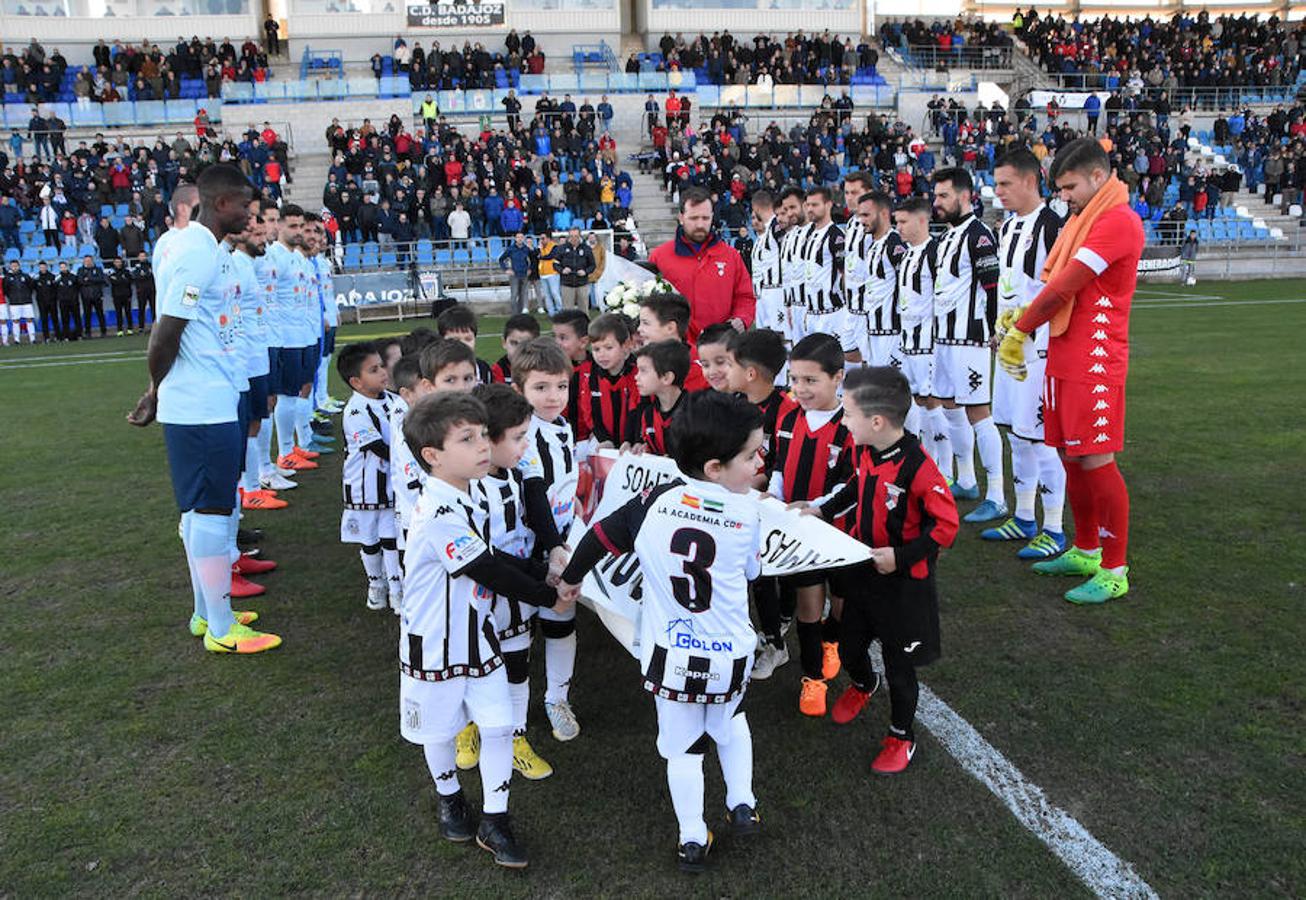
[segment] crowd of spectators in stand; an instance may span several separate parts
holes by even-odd
[[[432,40],[428,48],[423,48],[420,41],[414,40],[410,48],[407,38],[396,37],[389,60],[378,52],[371,57],[371,67],[374,77],[381,79],[390,65],[396,74],[407,75],[412,90],[494,89],[501,86],[501,74],[509,72],[524,74],[543,74],[547,58],[529,30],[520,36],[513,28],[505,38],[503,51],[492,53],[480,42],[465,41],[460,49],[455,43],[443,48],[439,40]]]
[[[74,101],[83,107],[93,102],[147,101],[220,96],[223,82],[264,82],[268,76],[268,60],[263,48],[251,37],[238,47],[225,37],[221,42],[193,37],[189,41],[182,39],[166,53],[159,45],[145,40],[139,45],[100,41],[92,49],[93,66],[71,67],[57,47],[48,52],[35,38],[20,54],[7,47],[0,59],[0,80],[5,102],[49,103]]]
[[[516,115],[507,129],[491,129],[487,123],[478,133],[467,133],[437,114],[413,130],[397,113],[380,129],[367,118],[358,127],[345,127],[335,120],[324,135],[332,156],[322,203],[335,220],[341,241],[404,245],[418,240],[453,241],[457,247],[472,239],[505,237],[520,233],[539,235],[576,226],[597,230],[613,227],[620,236],[630,215],[632,180],[618,163],[616,143],[604,127],[599,111],[585,99],[578,108],[568,95],[559,102],[541,94],[529,122]]]
[[[742,41],[727,30],[710,35],[702,34],[687,42],[682,34],[664,34],[659,43],[659,54],[652,63],[656,71],[697,71],[710,84],[770,85],[775,84],[851,84],[859,73],[873,73],[879,60],[879,52],[865,40],[855,45],[852,38],[833,35],[827,30],[820,35],[808,35],[801,31],[788,34],[782,41],[764,33]],[[641,69],[640,56],[632,54],[625,65],[626,73],[638,73]]]
[[[1306,59],[1306,22],[1284,24],[1276,16],[1265,19],[1246,15],[1213,17],[1205,10],[1196,15],[1177,13],[1169,20],[1102,17],[1092,21],[1072,20],[1055,15],[1041,16],[1034,7],[1013,17],[1014,32],[1023,40],[1030,55],[1051,74],[1074,77],[1074,86],[1105,87],[1107,76],[1116,76],[1130,93],[1165,90],[1176,103],[1176,92],[1185,89],[1212,89],[1251,86],[1292,86]]]
[[[167,203],[178,182],[192,179],[206,164],[229,161],[241,167],[266,198],[276,200],[280,195],[282,178],[289,178],[285,144],[267,124],[261,133],[252,129],[237,140],[202,137],[188,138],[179,131],[170,142],[161,136],[149,145],[98,135],[69,149],[61,133],[57,144],[25,157],[21,133],[14,132],[7,145],[13,156],[0,149],[0,249],[49,246],[67,255],[67,248],[95,247],[98,257],[108,259],[142,249],[171,225]],[[24,233],[23,221],[33,222]]]
[[[787,184],[835,188],[837,198],[847,170],[864,170],[873,173],[878,187],[901,199],[930,194],[929,176],[940,163],[928,145],[907,123],[875,113],[860,118],[829,96],[807,121],[799,121],[787,128],[772,120],[754,135],[741,111],[720,111],[694,128],[676,120],[669,128],[660,120],[654,126],[653,151],[640,165],[660,173],[664,187],[673,199],[690,184],[704,187],[713,195],[717,229],[738,241],[748,239],[752,192],[763,188],[775,195]]]
[[[1014,44],[1008,32],[997,23],[962,19],[924,21],[920,19],[895,20],[885,18],[877,31],[883,47],[909,52],[914,60],[926,65],[947,64],[983,65],[991,67],[1010,62],[1010,51]]]

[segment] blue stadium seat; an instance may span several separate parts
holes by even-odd
[[[94,257],[98,255],[98,250],[94,244],[81,244],[78,249],[77,256],[81,257],[89,255]]]
[[[6,263],[13,260],[21,259],[21,252],[19,249],[10,247],[5,250],[4,259]]]
[[[434,250],[432,242],[428,239],[422,239],[417,242],[416,249],[416,260],[419,264],[426,265],[432,265],[434,262]]]
[[[382,267],[394,267],[398,265],[397,252],[388,250],[380,253],[379,262]]]
[[[53,261],[57,259],[59,255],[58,247],[44,246],[38,250],[39,259],[47,261]]]
[[[72,245],[64,245],[61,249],[59,254],[61,259],[74,260],[77,258],[77,248]]]
[[[490,253],[486,245],[478,242],[472,245],[470,253],[470,261],[474,263],[485,263],[491,261]]]
[[[453,254],[448,248],[443,248],[436,251],[435,265],[448,267],[453,265]]]

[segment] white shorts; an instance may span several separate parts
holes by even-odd
[[[537,607],[518,601],[496,596],[493,603],[492,616],[496,632],[499,638],[502,651],[529,649],[533,620],[537,613]]]
[[[1018,437],[1041,442],[1044,436],[1043,423],[1043,393],[1046,359],[1035,356],[1034,362],[1027,362],[1027,378],[1023,381],[1018,381],[1010,376],[1000,365],[995,368],[993,383],[993,417],[996,424],[1008,426]]]
[[[973,406],[990,404],[992,397],[992,351],[985,346],[935,344],[934,351],[934,365],[932,379],[932,395],[939,398],[952,400],[959,406]]]
[[[860,316],[849,316],[845,310],[837,310],[829,313],[818,313],[803,311],[803,325],[802,336],[820,333],[831,335],[838,339],[845,353],[849,353],[859,349],[859,337],[856,327],[864,321]]]
[[[787,329],[786,316],[786,308],[784,304],[783,290],[779,288],[765,288],[757,291],[757,297],[754,326],[760,329],[769,329],[785,334]]]
[[[741,694],[730,702],[723,704],[704,704],[672,701],[658,696],[654,697],[658,723],[657,750],[665,760],[685,753],[706,734],[719,744],[728,744],[733,734],[731,723],[736,714],[743,715],[739,708],[745,694]]]
[[[908,381],[913,395],[919,397],[932,396],[933,353],[923,353],[921,354],[904,354],[902,358],[902,370]]]
[[[891,366],[899,369],[903,368],[903,357],[901,336],[897,333],[886,335],[867,335],[869,352],[863,356],[871,366]]]
[[[482,728],[511,728],[513,724],[512,705],[505,668],[501,666],[483,677],[460,677],[438,682],[424,681],[400,674],[400,721],[402,738],[416,744],[443,743],[453,740],[470,720]]]
[[[18,321],[24,319],[32,320],[35,316],[33,304],[26,304],[18,305],[10,303],[0,304],[0,321]]]
[[[393,508],[373,510],[355,510],[345,509],[342,513],[340,532],[341,542],[369,546],[377,544],[381,539],[396,539],[396,520]]]

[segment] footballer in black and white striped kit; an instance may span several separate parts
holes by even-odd
[[[893,229],[891,219],[893,202],[888,194],[879,191],[861,196],[856,213],[860,232],[866,235],[859,252],[864,257],[858,273],[865,272],[865,280],[861,287],[859,305],[864,315],[865,335],[862,357],[869,365],[902,368],[901,336],[897,298],[898,285],[897,270],[906,255],[907,246],[898,232]]]
[[[786,313],[786,325],[783,332],[790,346],[802,337],[804,324],[803,292],[806,278],[806,262],[803,254],[805,241],[809,231],[804,210],[804,193],[800,188],[789,186],[782,191],[779,215],[784,218],[787,227],[781,238],[779,259],[781,292]]]
[[[751,255],[750,266],[756,299],[755,327],[771,329],[783,333],[785,326],[785,314],[784,297],[781,282],[780,251],[784,229],[774,209],[774,201],[769,192],[758,190],[752,196],[752,223],[756,236]]]
[[[832,221],[833,204],[830,189],[817,187],[807,191],[805,203],[808,232],[803,242],[801,250],[805,265],[805,276],[801,296],[804,315],[800,338],[815,333],[828,334],[838,339],[847,358],[851,361],[861,360],[857,335],[845,308],[844,268],[845,246],[843,228]]]
[[[992,353],[990,345],[996,319],[999,264],[996,235],[977,216],[973,207],[973,181],[969,172],[958,167],[937,171],[934,184],[934,211],[950,227],[938,240],[934,296],[935,346],[932,391],[943,403],[950,430],[957,473],[952,492],[957,499],[980,499],[973,458],[976,447],[987,476],[985,501],[962,518],[967,522],[985,522],[1008,515],[1004,500],[1002,440],[991,415]]]

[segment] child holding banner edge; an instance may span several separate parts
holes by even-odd
[[[752,787],[752,741],[745,714],[740,710],[757,640],[749,617],[748,582],[761,574],[759,504],[748,496],[762,445],[762,415],[742,397],[713,392],[690,395],[670,426],[669,449],[682,475],[644,492],[592,526],[579,543],[561,578],[560,592],[573,592],[606,555],[634,551],[644,574],[644,596],[639,624],[639,650],[643,687],[654,695],[659,727],[657,747],[667,763],[668,783],[679,827],[677,862],[684,872],[702,872],[714,839],[703,818],[703,757],[710,739],[715,743],[726,786],[727,823],[734,837],[749,837],[761,830]]]
[[[851,588],[845,598],[839,652],[852,683],[836,702],[831,716],[838,725],[851,722],[865,706],[879,683],[867,656],[871,640],[880,638],[890,697],[891,726],[871,767],[876,774],[898,774],[907,768],[915,752],[913,725],[919,692],[916,667],[930,663],[940,656],[938,604],[934,574],[939,549],[952,545],[958,530],[957,508],[945,480],[916,437],[903,429],[912,398],[906,376],[893,367],[875,367],[851,371],[845,381],[843,399],[844,421],[858,448],[855,473],[841,488],[804,510],[828,521],[850,513],[853,517],[850,534],[871,548],[871,563],[850,571],[844,582]]]

